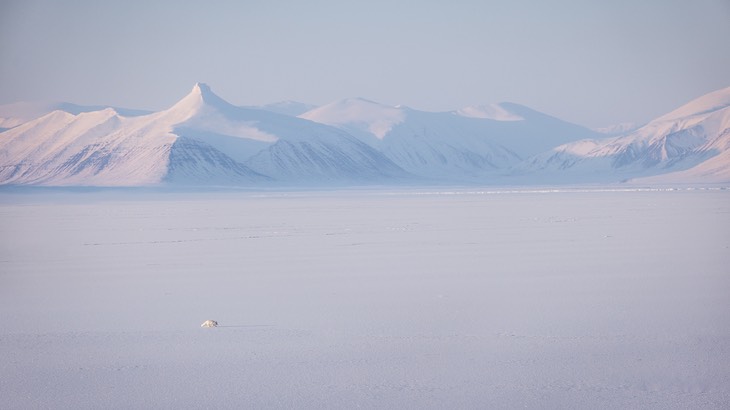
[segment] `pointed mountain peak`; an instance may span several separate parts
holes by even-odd
[[[209,92],[210,91],[210,87],[205,83],[200,82],[196,82],[193,88],[193,90],[200,90],[198,91],[204,90]]]
[[[214,95],[211,89],[207,84],[199,82],[197,82],[190,93],[198,95],[204,98],[208,95]]]
[[[193,97],[201,99],[207,104],[229,106],[230,104],[215,94],[207,84],[199,82],[197,82],[194,86],[188,97]]]
[[[194,116],[204,110],[213,109],[213,110],[226,111],[236,108],[215,94],[207,84],[201,83],[196,83],[188,94],[166,112],[175,114],[173,115],[180,120]]]

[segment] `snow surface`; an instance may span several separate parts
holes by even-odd
[[[4,320],[0,335],[0,389],[3,409],[54,408],[567,408],[718,409],[730,407],[730,233],[730,193],[726,190],[546,189],[518,191],[460,190],[403,191],[150,193],[145,191],[0,191],[0,307]],[[200,329],[200,323],[209,318],[221,323],[217,329]]]

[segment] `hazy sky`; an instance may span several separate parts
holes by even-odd
[[[362,97],[388,104],[403,104],[423,110],[442,111],[491,102],[512,101],[586,126],[601,126],[626,121],[646,121],[712,90],[730,86],[730,0],[495,1],[459,0],[429,1],[368,0],[216,1],[73,1],[0,0],[0,103],[28,100],[57,100],[85,104],[107,104],[132,108],[163,109],[185,95],[197,81],[208,83],[222,98],[240,106],[292,100],[321,104],[348,97]]]

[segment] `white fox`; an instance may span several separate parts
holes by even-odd
[[[218,326],[218,322],[213,320],[207,320],[201,324],[201,327],[205,327],[208,328],[212,327],[216,327]]]

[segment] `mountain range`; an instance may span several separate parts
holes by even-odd
[[[106,186],[326,186],[453,183],[462,184],[607,183],[630,181],[645,183],[730,183],[730,87],[708,94],[641,126],[625,124],[598,132],[510,102],[467,107],[449,112],[428,112],[402,106],[389,106],[354,97],[318,107],[290,101],[258,107],[235,107],[212,92],[208,85],[197,83],[190,93],[168,109],[157,112],[101,106],[83,106],[67,103],[22,103],[0,106],[0,185]]]

